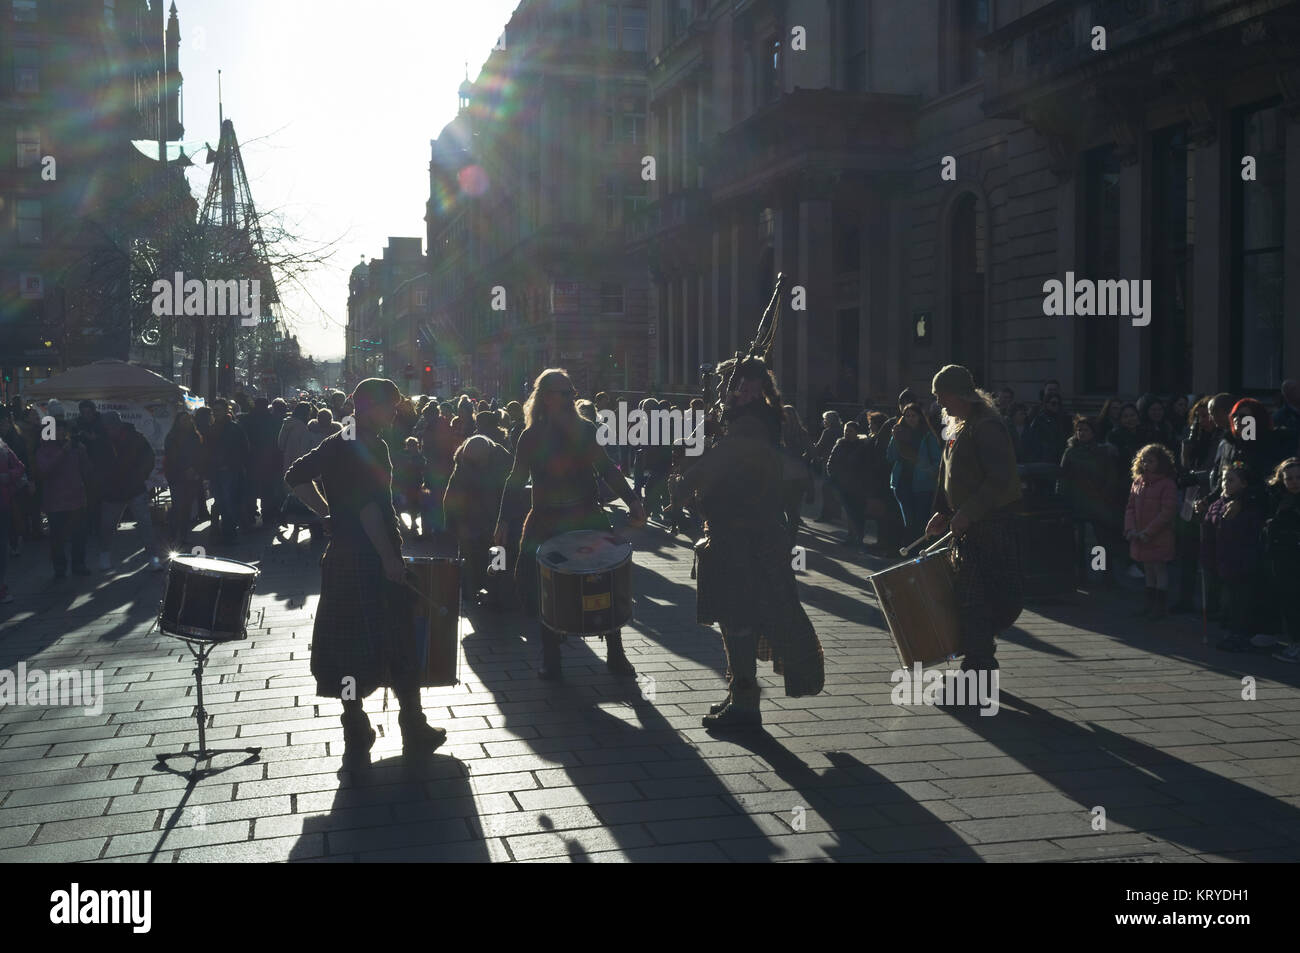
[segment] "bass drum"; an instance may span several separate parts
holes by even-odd
[[[632,596],[631,587],[632,545],[607,531],[584,531],[565,533],[550,539],[539,548],[537,557],[540,579],[540,616],[546,626],[561,634],[583,636],[604,634],[616,630],[632,620]]]

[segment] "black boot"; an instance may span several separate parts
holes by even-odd
[[[403,744],[403,755],[425,755],[430,754],[446,742],[447,730],[429,724],[423,711],[418,690],[410,695],[400,696],[399,726]]]
[[[614,676],[629,677],[635,676],[636,671],[626,657],[622,644],[621,631],[617,631],[606,635],[607,653],[607,668]]]
[[[706,730],[740,730],[761,728],[762,718],[759,705],[760,689],[756,681],[750,680],[738,681],[733,686],[731,700],[719,713],[703,716],[702,725]]]
[[[557,633],[542,624],[541,629],[542,657],[542,666],[538,673],[540,679],[548,681],[554,681],[562,679],[559,638]]]
[[[343,768],[350,769],[367,766],[370,762],[370,751],[376,740],[377,736],[360,702],[345,702],[341,719],[344,731]]]
[[[711,706],[709,710],[709,715],[716,715],[723,711],[731,702],[733,697],[733,690],[729,687],[728,693],[724,700]]]

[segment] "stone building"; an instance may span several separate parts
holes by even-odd
[[[408,392],[417,382],[406,378],[407,365],[415,366],[419,358],[418,341],[420,325],[428,320],[427,282],[428,260],[422,250],[422,239],[418,237],[390,237],[381,256],[355,266],[349,278],[344,375],[349,389],[362,379],[373,376],[391,378]]]
[[[183,158],[160,165],[159,152],[182,138],[179,59],[180,29],[174,2],[168,17],[163,0],[9,0],[0,6],[0,362],[14,390],[59,369],[107,357],[128,358],[133,324],[146,310],[132,286],[131,261],[140,243],[153,244],[177,222],[193,222],[196,206],[183,177]]]
[[[948,0],[651,0],[648,77],[650,148],[659,168],[648,208],[625,229],[629,255],[646,261],[651,274],[652,376],[674,390],[694,388],[700,363],[727,356],[751,338],[778,271],[804,291],[807,311],[786,310],[775,356],[780,384],[806,414],[828,402],[890,401],[905,385],[924,385],[944,362],[965,362],[987,387],[1010,385],[1026,398],[1051,377],[1084,404],[1115,393],[1214,391],[1268,392],[1300,363],[1300,150],[1296,149],[1300,5],[1292,0]],[[1051,316],[1045,312],[1045,281],[1151,280],[1150,323],[1122,316]],[[1247,155],[1254,179],[1242,180]]]
[[[567,0],[522,0],[475,82],[462,84],[459,114],[431,144],[430,195],[427,210],[432,329],[437,340],[436,373],[442,394],[473,384],[485,392],[519,398],[540,369],[554,364],[567,367],[584,393],[642,386],[647,378],[647,278],[643,261],[625,255],[622,238],[623,221],[645,204],[646,184],[637,174],[645,148],[646,0],[599,2]]]

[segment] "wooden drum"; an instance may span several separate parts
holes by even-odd
[[[924,666],[940,663],[962,653],[958,610],[948,549],[928,550],[920,556],[869,576],[886,620],[903,668],[909,669],[918,661]]]
[[[410,613],[408,637],[414,640],[421,687],[438,687],[458,684],[459,647],[459,626],[461,602],[461,564],[458,558],[409,556],[405,558],[408,585],[411,590],[409,601]]]

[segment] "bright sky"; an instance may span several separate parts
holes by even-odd
[[[261,212],[280,211],[289,230],[302,236],[310,247],[336,242],[333,256],[298,287],[280,288],[284,313],[303,350],[317,359],[336,359],[343,354],[348,274],[363,256],[379,256],[389,236],[426,236],[424,209],[429,196],[429,143],[455,115],[466,62],[474,80],[519,0],[187,0],[176,0],[181,33],[185,139],[197,161],[188,178],[197,201],[202,202],[211,169],[188,143],[218,142],[217,70],[221,68],[225,117],[233,121],[255,202]]]

